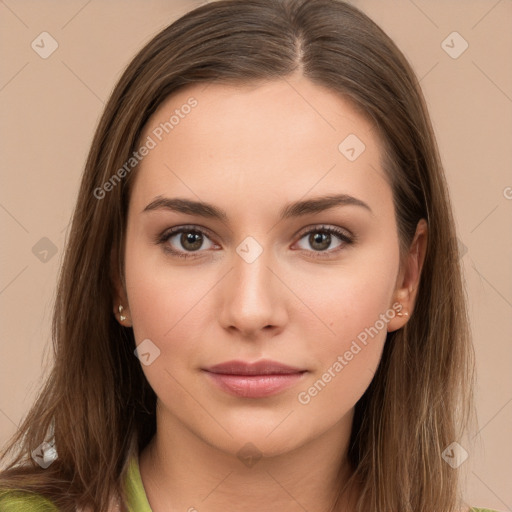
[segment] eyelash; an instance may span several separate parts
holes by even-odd
[[[184,225],[166,231],[157,237],[156,243],[164,246],[163,249],[166,253],[185,259],[198,257],[193,253],[202,251],[185,252],[177,251],[164,245],[173,236],[179,233],[199,233],[211,239],[210,233],[203,228],[192,226]],[[355,235],[349,235],[341,229],[330,226],[319,225],[301,233],[299,237],[299,240],[312,233],[328,233],[337,236],[344,245],[353,245],[356,241]],[[328,257],[332,254],[340,251],[340,245],[338,248],[328,251],[305,251],[314,254],[313,258],[324,258]]]

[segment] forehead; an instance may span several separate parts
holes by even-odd
[[[295,77],[248,85],[196,84],[181,90],[166,99],[146,124],[140,143],[151,139],[154,147],[142,160],[137,170],[133,189],[134,201],[144,201],[165,192],[186,195],[211,196],[217,194],[219,200],[225,200],[234,194],[247,200],[260,200],[263,192],[266,198],[295,199],[308,193],[328,193],[335,190],[368,196],[387,185],[381,167],[381,147],[379,137],[372,123],[347,99],[302,77]]]

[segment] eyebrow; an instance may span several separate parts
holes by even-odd
[[[284,206],[280,212],[280,219],[282,220],[317,213],[337,207],[346,206],[356,206],[364,208],[374,215],[369,205],[362,200],[346,194],[333,194],[290,203]],[[158,196],[148,204],[141,213],[162,209],[174,211],[203,217],[216,219],[227,222],[228,218],[226,211],[209,203],[182,198],[169,198]]]

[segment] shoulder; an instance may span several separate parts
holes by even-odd
[[[470,512],[500,512],[493,509],[483,508],[472,507],[469,511]]]
[[[0,490],[0,512],[58,512],[58,509],[49,501],[45,498],[39,495],[22,491]]]

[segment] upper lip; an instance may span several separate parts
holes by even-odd
[[[238,360],[233,360],[225,362],[206,368],[206,370],[212,373],[238,375],[263,375],[286,374],[302,373],[307,370],[294,367],[270,360],[261,360],[254,362],[249,362]]]

